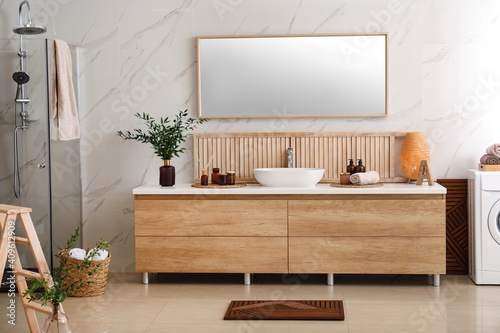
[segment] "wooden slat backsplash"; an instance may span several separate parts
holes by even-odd
[[[203,133],[194,135],[194,173],[195,182],[199,182],[202,168],[208,168],[210,172],[213,167],[219,167],[222,172],[235,171],[238,182],[256,182],[253,173],[253,168],[268,168],[287,167],[287,148],[292,146],[294,153],[294,167],[307,168],[324,168],[326,172],[321,182],[333,182],[338,181],[340,172],[346,172],[346,167],[349,159],[362,159],[367,171],[373,170],[378,171],[383,182],[403,182],[407,179],[399,172],[399,141],[405,136],[406,132],[347,133],[337,132],[335,133]]]

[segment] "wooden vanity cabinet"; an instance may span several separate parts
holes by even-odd
[[[218,200],[204,199],[200,196],[170,197],[150,195],[135,195],[135,255],[137,272],[222,273],[288,273],[287,228],[287,200]]]
[[[445,202],[442,195],[430,196],[413,196],[403,195],[398,198],[391,196],[372,196],[372,198],[347,196],[343,199],[329,200],[288,200],[289,237],[289,273],[295,273],[412,274],[445,274],[446,245],[445,230]]]
[[[135,195],[135,226],[136,272],[258,273],[346,273],[397,274],[444,274],[446,270],[445,194],[404,195],[274,195],[270,198],[260,195],[180,195],[176,196],[154,195]]]

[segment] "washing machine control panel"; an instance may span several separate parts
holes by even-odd
[[[481,181],[480,180],[481,185],[481,189],[485,191],[499,191],[500,193],[500,172],[479,172]]]

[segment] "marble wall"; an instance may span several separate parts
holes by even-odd
[[[424,131],[431,148],[431,167],[436,178],[464,178],[467,169],[475,167],[486,146],[500,140],[496,126],[500,123],[500,114],[495,106],[500,106],[500,19],[500,3],[496,0],[467,1],[463,0],[136,0],[32,0],[32,9],[48,26],[47,37],[62,39],[81,48],[80,62],[82,138],[81,143],[84,222],[84,242],[88,245],[103,236],[112,242],[113,250],[112,270],[134,270],[133,188],[140,185],[157,183],[160,161],[146,145],[119,139],[115,131],[129,129],[139,124],[133,116],[134,112],[147,112],[155,116],[173,115],[180,109],[188,108],[194,117],[197,105],[195,37],[199,35],[300,34],[379,31],[389,32],[389,118],[249,120],[212,120],[197,129],[204,132],[319,131]],[[16,25],[17,5],[12,1],[0,0],[0,37],[12,38],[11,27]],[[173,162],[177,169],[177,181],[192,182],[192,142],[187,141],[188,152]],[[11,79],[2,75],[1,84]]]

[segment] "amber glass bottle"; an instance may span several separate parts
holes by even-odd
[[[365,171],[365,166],[363,166],[363,163],[361,159],[358,160],[358,165],[356,167],[356,173],[364,173]]]
[[[347,167],[346,172],[351,174],[351,175],[355,173],[356,173],[356,165],[355,167],[353,159],[350,159],[349,161],[349,165]]]
[[[201,181],[201,185],[208,185],[208,179],[207,170],[202,170]]]
[[[212,176],[211,179],[211,183],[214,184],[218,184],[219,174],[219,168],[213,168]]]

